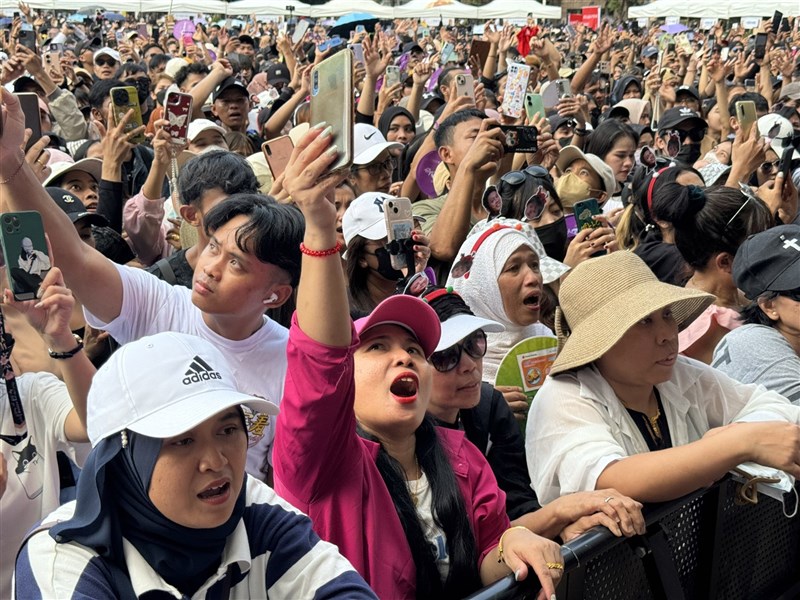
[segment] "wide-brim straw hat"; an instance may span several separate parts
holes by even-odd
[[[560,308],[556,312],[556,330],[561,350],[550,371],[552,375],[590,364],[610,350],[631,327],[651,313],[671,306],[680,331],[684,329],[715,300],[713,295],[660,282],[643,261],[632,252],[620,251],[586,261],[576,266],[562,284],[559,293]]]

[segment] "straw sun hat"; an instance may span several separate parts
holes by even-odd
[[[589,364],[599,358],[614,346],[633,325],[655,311],[671,306],[680,331],[686,327],[714,301],[713,295],[660,282],[643,261],[632,252],[620,251],[586,261],[578,265],[564,281],[559,292],[560,309],[556,313],[556,331],[562,348],[550,371],[552,375]]]

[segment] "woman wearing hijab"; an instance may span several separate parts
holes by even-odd
[[[388,142],[397,142],[403,145],[402,149],[397,150],[396,163],[392,178],[393,182],[402,182],[408,173],[406,165],[407,161],[407,153],[409,146],[414,140],[416,136],[416,130],[415,121],[411,113],[405,108],[397,106],[390,106],[385,109],[378,122],[378,129]]]
[[[434,350],[441,334],[436,312],[418,298],[400,295],[383,300],[370,315],[353,323],[349,317],[347,289],[336,240],[336,214],[332,193],[338,178],[321,178],[336,154],[327,151],[332,139],[314,127],[295,148],[285,175],[290,194],[305,216],[302,274],[298,290],[297,310],[289,333],[287,378],[275,443],[274,458],[277,490],[310,515],[321,536],[339,546],[381,598],[461,598],[512,572],[520,581],[535,572],[544,589],[540,597],[550,598],[563,569],[558,546],[523,527],[510,528],[504,498],[483,455],[458,432],[437,429],[425,415],[431,392],[431,368],[426,359]]]
[[[581,263],[565,280],[560,291],[561,311],[555,323],[562,348],[533,404],[526,429],[526,451],[531,479],[541,501],[546,503],[566,493],[611,487],[641,502],[670,501],[710,484],[738,465],[750,461],[800,476],[800,409],[776,393],[757,386],[739,384],[713,368],[678,354],[678,332],[688,326],[714,299],[712,295],[659,282],[641,259],[629,252],[618,252]]]
[[[252,598],[277,597],[376,598],[362,579],[336,549],[313,534],[310,520],[276,495],[267,485],[245,474],[247,431],[242,406],[273,419],[279,408],[268,401],[238,392],[223,355],[210,343],[186,334],[163,333],[126,344],[95,374],[89,394],[87,428],[93,446],[80,477],[76,500],[52,512],[27,540],[16,559],[15,584],[17,597],[118,599],[129,600],[149,595],[190,598]]]

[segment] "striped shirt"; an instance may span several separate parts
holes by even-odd
[[[206,581],[191,598],[196,599],[219,599],[227,587],[226,574],[230,569],[229,599],[255,598],[320,599],[328,598],[373,599],[377,598],[362,578],[332,544],[322,541],[314,532],[309,518],[283,500],[267,485],[248,475],[245,512],[237,527],[227,540],[217,572]],[[58,543],[44,529],[30,537],[18,556],[14,581],[16,598],[73,598],[110,599],[117,597],[108,566],[94,550],[74,542]],[[187,598],[162,579],[128,540],[123,540],[124,554],[131,585],[136,596]],[[75,501],[62,506],[47,517],[45,523],[67,520],[74,514]]]

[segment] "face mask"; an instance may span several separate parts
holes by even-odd
[[[707,163],[712,164],[719,164],[720,162],[716,155],[716,154],[715,150],[710,150],[712,151],[707,152],[705,156],[703,158]]]
[[[568,232],[565,217],[562,217],[553,223],[535,228],[536,233],[543,245],[547,256],[562,262],[566,254],[567,236]]]
[[[755,486],[758,494],[763,494],[778,500],[783,506],[784,515],[788,518],[793,518],[798,512],[798,499],[797,492],[794,486],[795,478],[781,470],[756,464],[751,462],[745,462],[733,469],[732,474],[734,479],[744,484],[739,492],[743,497],[744,501],[753,504],[758,502],[757,495],[753,494],[752,490],[746,489]],[[794,500],[791,515],[787,510],[785,502],[785,494],[794,493]]]
[[[138,78],[131,82],[133,86],[137,89],[137,94],[139,101],[140,105],[145,104],[149,97],[150,91],[150,82],[149,78]]]
[[[691,166],[700,158],[700,148],[698,144],[682,144],[680,150],[675,157],[678,161],[690,166]]]
[[[386,248],[379,248],[375,250],[375,255],[378,261],[378,267],[374,270],[382,277],[391,281],[396,281],[405,277],[403,272],[392,267],[391,262],[390,254]]]
[[[591,196],[591,190],[588,184],[573,173],[567,173],[559,179],[556,185],[556,191],[562,203],[565,208],[571,208],[575,203],[586,199]]]

